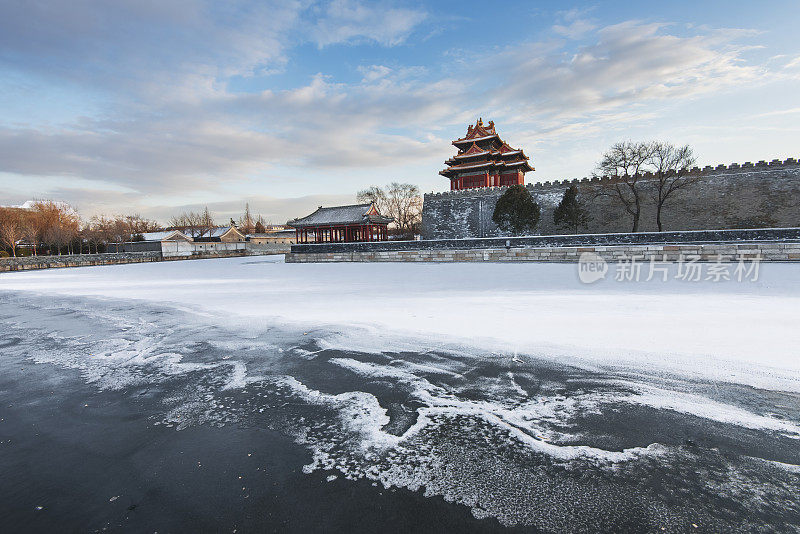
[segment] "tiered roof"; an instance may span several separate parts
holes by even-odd
[[[394,220],[390,217],[382,216],[373,203],[324,208],[321,206],[313,213],[305,217],[292,220],[288,222],[288,226],[296,228],[319,226],[359,225],[376,224],[388,224]]]
[[[487,170],[491,173],[520,169],[524,172],[535,170],[528,162],[528,158],[521,149],[514,149],[499,137],[495,130],[494,122],[490,121],[485,126],[479,117],[477,124],[468,126],[466,136],[451,143],[459,149],[458,154],[444,162],[449,168],[442,170],[439,174],[448,178],[455,177],[462,172]]]

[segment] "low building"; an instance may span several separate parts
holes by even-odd
[[[246,236],[234,226],[226,226],[222,227],[216,227],[205,230],[197,237],[193,238],[195,242],[220,242],[225,243],[242,242],[246,242]]]
[[[144,252],[159,251],[166,256],[174,256],[191,255],[193,251],[193,239],[185,234],[178,230],[165,230],[167,231],[147,232],[140,235],[141,239],[124,243],[120,246],[120,251],[125,252]],[[109,249],[116,252],[114,245],[110,245]]]
[[[288,226],[295,228],[297,243],[304,243],[378,241],[388,240],[388,224],[392,222],[392,218],[381,215],[373,203],[325,208],[321,206],[313,213],[305,217],[288,221]]]
[[[273,244],[277,243],[284,244],[294,244],[296,241],[296,230],[292,229],[280,229],[282,230],[268,231],[264,233],[258,233],[248,234],[246,237],[248,242],[256,244]]]
[[[233,226],[214,228],[199,236],[194,238],[179,230],[169,230],[143,233],[140,240],[128,242],[121,244],[120,251],[125,252],[137,252],[160,251],[164,257],[181,257],[204,254],[213,254],[228,253],[240,251],[244,252],[246,248],[246,237]]]

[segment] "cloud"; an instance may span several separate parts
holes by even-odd
[[[458,110],[443,94],[459,94],[459,85],[444,81],[430,83],[406,77],[384,76],[379,85],[366,83],[348,86],[332,82],[319,73],[306,85],[282,91],[213,95],[197,100],[155,105],[148,113],[127,112],[125,118],[85,119],[60,127],[0,127],[0,171],[24,175],[78,177],[101,184],[115,184],[143,194],[167,194],[189,190],[219,191],[231,183],[256,175],[268,175],[274,167],[291,167],[308,171],[327,169],[387,168],[434,157],[448,141],[427,135],[431,122],[451,120]],[[424,135],[380,131],[416,125]]]
[[[401,44],[428,15],[422,10],[393,7],[390,3],[363,3],[356,0],[337,0],[321,5],[303,0],[232,0],[224,2],[209,0],[178,0],[167,2],[152,0],[76,0],[69,2],[0,2],[0,66],[51,78],[58,77],[74,83],[103,87],[153,100],[166,97],[183,98],[217,92],[226,78],[281,71],[287,63],[289,49],[310,41],[320,47],[361,42],[373,42],[385,46]],[[169,88],[169,95],[164,95],[165,86]]]
[[[366,4],[355,0],[333,0],[324,10],[324,14],[316,24],[312,33],[312,39],[321,47],[328,46],[333,44],[372,41],[385,46],[393,46],[403,43],[417,26],[427,18],[427,13],[419,9],[396,8],[384,2]]]
[[[89,87],[105,85],[109,98],[101,112],[60,124],[0,124],[0,172],[93,184],[83,190],[101,206],[136,206],[159,218],[172,207],[149,208],[141,197],[169,197],[216,198],[235,184],[242,190],[262,190],[274,182],[304,178],[326,191],[324,181],[360,172],[370,180],[393,179],[418,166],[429,166],[433,181],[442,161],[452,154],[451,133],[477,117],[494,118],[511,143],[533,146],[542,141],[570,140],[662,116],[658,104],[683,101],[765,78],[765,68],[743,61],[745,47],[737,42],[751,33],[695,29],[691,35],[676,35],[668,25],[632,21],[596,29],[579,12],[561,15],[564,36],[581,36],[583,45],[564,39],[525,42],[487,52],[483,43],[463,52],[462,62],[450,55],[425,68],[372,58],[356,69],[361,79],[346,83],[323,70],[295,87],[236,93],[228,85],[230,75],[245,76],[285,65],[294,46],[306,42],[322,47],[368,42],[388,46],[401,44],[429,17],[424,11],[348,1],[320,5],[291,2],[247,4],[182,0],[178,3],[120,1],[118,12],[105,4],[80,0],[66,8],[40,9],[36,3],[4,4],[0,11],[0,64],[15,69],[28,69]],[[47,195],[64,194],[79,202],[78,190],[48,189]],[[314,207],[302,204],[279,216],[294,216]],[[53,32],[37,32],[40,26],[53,26]]]
[[[189,120],[164,123],[159,121],[107,122],[88,121],[69,129],[44,130],[21,128],[0,128],[0,171],[23,175],[79,177],[87,180],[120,185],[142,194],[161,194],[194,188],[211,190],[266,165],[270,158],[279,158],[286,143],[262,133],[235,129],[223,124]]]
[[[585,20],[577,20],[567,25],[554,25],[552,29],[557,34],[573,39],[577,39],[585,35],[597,27],[595,25]]]
[[[282,224],[291,219],[311,213],[320,205],[329,206],[347,204],[355,202],[355,194],[309,195],[299,197],[279,198],[258,194],[245,196],[240,199],[203,202],[149,205],[144,203],[140,194],[82,188],[62,187],[53,189],[47,197],[64,201],[76,208],[82,218],[87,220],[96,215],[104,214],[108,215],[136,213],[164,224],[168,223],[170,218],[183,212],[193,211],[198,212],[207,207],[217,223],[224,224],[231,219],[238,220],[245,208],[245,203],[249,204],[251,212],[254,216],[261,215],[265,220],[274,224]],[[27,199],[19,196],[19,205]]]
[[[261,69],[285,64],[287,50],[293,43],[293,34],[302,14],[302,4],[292,0],[270,0],[252,3],[243,1],[213,2],[206,0],[177,0],[173,2],[160,2],[152,0],[121,0],[113,2],[98,0],[77,0],[69,2],[4,2],[0,6],[0,65],[50,78],[59,77],[75,83],[110,88],[118,92],[157,95],[167,86],[173,90],[211,83],[217,78],[239,74],[248,75]]]
[[[783,70],[791,76],[797,77],[800,73],[800,55],[788,61],[783,67]]]
[[[198,203],[173,206],[159,206],[142,208],[141,213],[146,217],[165,222],[174,215],[186,211],[201,211],[207,206],[214,219],[219,223],[227,222],[232,218],[237,221],[244,211],[245,203],[249,204],[251,212],[254,216],[261,215],[268,222],[275,224],[283,224],[291,219],[304,216],[312,212],[320,206],[330,206],[350,204],[356,201],[355,194],[335,194],[333,195],[311,195],[299,197],[283,198],[278,198],[261,195],[253,195],[245,197],[240,200],[205,203]]]
[[[767,112],[757,114],[750,116],[753,118],[760,118],[791,115],[800,114],[800,107],[796,107],[794,108],[784,109]]]
[[[372,82],[385,77],[391,73],[392,69],[383,65],[372,65],[368,66],[361,66],[357,69],[363,76],[362,82]]]
[[[493,69],[501,79],[491,98],[493,106],[517,117],[521,114],[540,119],[549,118],[562,120],[580,117],[588,118],[615,109],[623,109],[651,101],[684,99],[731,88],[763,78],[765,73],[762,68],[746,64],[742,59],[744,47],[735,45],[733,41],[738,35],[726,38],[714,31],[683,37],[667,33],[665,24],[630,21],[598,29],[595,42],[579,48],[573,52],[558,43],[530,43],[510,48],[486,60],[484,67]]]

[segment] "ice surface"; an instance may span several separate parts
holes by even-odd
[[[469,506],[476,517],[495,517],[506,525],[529,525],[549,531],[601,531],[634,519],[639,530],[687,530],[694,521],[715,532],[748,527],[777,530],[800,517],[797,499],[800,421],[796,394],[746,387],[753,379],[776,388],[797,383],[797,370],[775,358],[770,365],[720,354],[713,342],[692,340],[707,351],[668,354],[649,342],[641,352],[622,334],[625,325],[600,317],[622,337],[613,341],[630,348],[617,352],[611,343],[592,350],[599,337],[581,332],[580,323],[590,321],[578,305],[560,307],[563,324],[556,324],[538,302],[560,296],[574,303],[603,297],[617,319],[626,317],[658,337],[660,330],[634,313],[621,312],[626,293],[656,302],[665,294],[690,306],[719,297],[735,301],[774,297],[790,301],[798,291],[784,265],[757,287],[737,285],[680,286],[580,286],[569,266],[513,266],[519,281],[487,282],[493,289],[486,291],[481,280],[503,265],[288,265],[250,258],[19,273],[0,277],[0,362],[17,359],[77,370],[89,385],[131,398],[152,397],[164,408],[151,415],[152,423],[179,430],[195,425],[253,425],[285,432],[310,451],[305,473],[323,472],[321,478],[367,479],[385,487],[406,488]],[[472,310],[486,318],[485,325],[473,321],[471,333],[445,315],[425,320],[412,316],[429,313],[420,301],[453,315]],[[491,328],[507,320],[505,299],[522,313],[513,342],[493,336]],[[751,346],[773,348],[764,328],[753,323]],[[793,330],[787,327],[774,349],[789,354]],[[553,338],[529,325],[550,320]],[[770,310],[771,317],[792,318],[794,309]],[[416,282],[398,282],[401,273],[412,274]],[[454,269],[460,272],[458,282],[449,281]],[[392,321],[384,307],[399,311]],[[671,337],[688,337],[672,328]]]
[[[376,350],[448,346],[477,347],[503,354],[523,353],[584,366],[616,366],[653,372],[658,370],[763,387],[800,391],[800,328],[800,267],[792,264],[763,264],[758,282],[617,282],[610,280],[587,286],[578,281],[575,264],[467,264],[353,263],[331,264],[285,264],[280,257],[250,257],[5,273],[0,276],[0,290],[34,292],[50,296],[67,295],[133,299],[163,303],[204,316],[214,324],[292,324],[308,329],[325,326],[341,332],[325,342],[348,349]]]

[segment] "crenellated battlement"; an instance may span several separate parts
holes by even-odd
[[[687,176],[698,178],[685,188],[677,190],[670,197],[661,214],[664,230],[704,230],[800,226],[800,205],[796,200],[800,195],[800,162],[794,158],[779,160],[737,163],[690,169]],[[493,237],[504,235],[491,219],[496,201],[509,186],[494,186],[426,194],[423,209],[423,237],[430,239]],[[543,235],[563,233],[565,229],[555,226],[553,213],[565,190],[572,185],[578,186],[581,200],[588,215],[587,233],[630,232],[632,223],[631,216],[614,195],[596,195],[591,192],[618,179],[593,176],[574,179],[539,182],[525,185],[541,207],[541,217],[535,232]],[[649,172],[640,176],[641,215],[639,229],[643,231],[656,231],[656,177]]]
[[[720,164],[716,166],[694,167],[687,172],[688,176],[699,177],[706,177],[719,176],[724,174],[756,172],[791,167],[800,167],[800,160],[793,158],[789,158],[785,160],[775,159],[769,161],[761,160],[755,163],[750,162],[725,164]],[[572,185],[598,185],[614,183],[614,179],[607,176],[602,177],[594,176],[572,179],[558,180],[530,183],[525,185],[533,192],[537,192],[547,189],[566,188]],[[425,193],[425,199],[454,198],[461,198],[485,195],[504,190],[509,186],[493,186],[460,190]],[[650,171],[641,175],[642,180],[650,180],[656,178]]]

